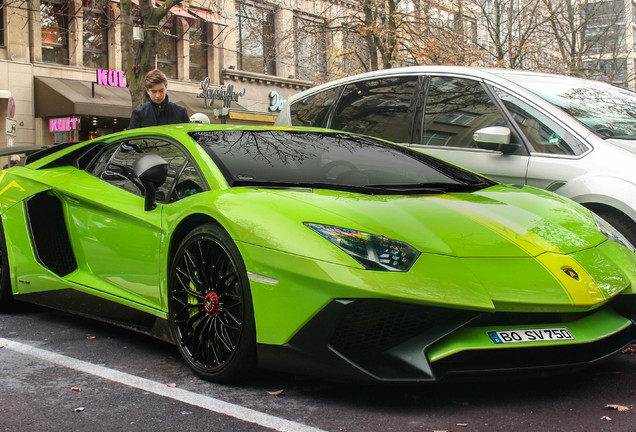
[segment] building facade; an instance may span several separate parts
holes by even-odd
[[[133,106],[122,66],[120,0],[0,0],[0,116],[5,122],[5,134],[0,134],[0,147],[82,141],[127,128]],[[158,30],[162,33],[155,60],[156,67],[164,71],[169,79],[168,92],[170,100],[185,106],[190,115],[197,112],[206,113],[213,123],[235,123],[272,124],[284,101],[291,95],[314,85],[317,77],[325,72],[327,46],[315,31],[305,31],[305,22],[322,20],[319,14],[323,7],[314,2],[297,1],[284,6],[245,0],[186,1],[171,9]],[[132,0],[135,45],[140,44],[144,34],[138,11],[138,0]]]

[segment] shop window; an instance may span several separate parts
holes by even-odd
[[[106,5],[104,0],[83,0],[83,63],[84,67],[108,69],[108,21],[105,7]]]
[[[298,15],[294,17],[295,50],[295,70],[296,78],[305,80],[314,81],[320,80],[326,73],[327,60],[326,51],[326,47],[324,25],[322,21]]]
[[[157,42],[157,66],[168,78],[177,79],[177,49],[176,26],[176,18],[174,15],[170,15],[162,20],[160,24],[161,34]]]
[[[274,11],[261,5],[258,5],[242,1],[237,3],[236,8],[236,16],[238,32],[238,68],[242,70],[259,73],[263,73],[272,75],[276,75],[274,39]]]
[[[68,2],[56,1],[41,1],[40,5],[41,21],[42,53],[42,60],[45,62],[68,65],[69,64],[68,47]]]
[[[207,59],[208,44],[207,43],[207,24],[205,21],[197,20],[192,23],[189,32],[189,58],[190,62],[189,75],[191,81],[202,81],[208,76]]]

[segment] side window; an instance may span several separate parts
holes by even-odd
[[[587,147],[563,128],[538,111],[516,97],[500,89],[495,88],[495,92],[501,99],[531,146],[533,152],[538,153],[562,155],[578,155],[587,151]]]
[[[312,95],[296,102],[290,106],[290,110],[291,124],[295,126],[301,126],[322,127],[326,126],[330,109],[335,102],[343,87],[339,86]]]
[[[157,154],[168,162],[168,173],[166,181],[159,188],[156,193],[156,201],[162,203],[173,202],[199,192],[206,190],[205,184],[195,167],[191,163],[182,149],[173,143],[158,138],[139,138],[118,143],[106,149],[95,161],[87,171],[99,178],[113,185],[139,196],[144,196],[144,187],[134,173],[133,168],[133,163],[142,156],[148,154]]]
[[[415,112],[416,102],[413,97],[418,87],[418,76],[409,76],[357,82],[347,85],[339,101],[332,118],[330,128],[372,136],[396,142],[410,142],[410,133]]]
[[[426,101],[422,139],[422,144],[432,146],[463,147],[474,147],[473,134],[479,129],[491,126],[509,126],[488,94],[479,82],[462,78],[450,77],[432,77],[430,83]]]

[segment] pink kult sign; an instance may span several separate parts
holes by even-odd
[[[120,71],[107,70],[103,69],[97,69],[97,84],[100,85],[115,87],[127,87],[127,85],[124,72]]]
[[[49,119],[49,128],[51,132],[70,131],[79,129],[79,118],[75,117],[67,118]]]

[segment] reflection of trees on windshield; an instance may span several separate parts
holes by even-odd
[[[550,98],[557,105],[599,134],[609,137],[636,137],[636,96],[619,90],[610,92],[605,89],[592,87],[575,87],[556,94]]]
[[[366,137],[339,133],[323,133],[269,130],[229,130],[225,131],[193,131],[191,135],[210,155],[224,172],[230,184],[236,181],[260,182],[323,183],[361,186],[373,184],[399,184],[450,183],[488,185],[492,183],[479,176],[419,152]]]

